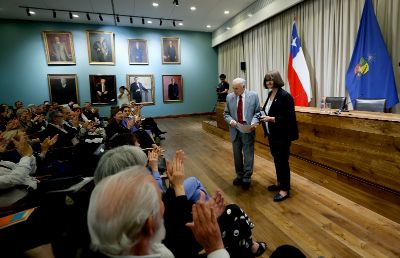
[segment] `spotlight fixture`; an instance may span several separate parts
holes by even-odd
[[[103,20],[103,18],[101,14],[99,14],[99,18],[102,22]]]
[[[176,24],[175,20],[173,20],[173,21],[173,25],[175,28]]]
[[[56,18],[56,12],[57,11],[53,10],[53,18]]]
[[[120,20],[120,19],[118,15],[117,14],[116,20],[119,24]]]
[[[162,19],[160,19],[159,25],[162,26]]]
[[[156,2],[153,2],[152,5],[154,7],[158,7],[160,5]]]
[[[70,10],[69,15],[70,19],[73,19],[73,16],[71,11]]]
[[[145,24],[145,21],[143,17],[142,20],[142,24]]]
[[[150,20],[147,21],[148,24],[152,24],[152,21]]]
[[[178,0],[173,0],[173,4],[176,6],[179,6],[179,4]]]
[[[196,7],[195,6],[191,6],[190,9],[191,11],[195,11],[196,9]]]
[[[130,18],[130,22],[132,25],[133,21],[133,18],[131,16]]]
[[[86,13],[87,20],[90,21],[91,19],[89,13]]]
[[[183,23],[181,22],[178,23],[179,26],[183,26]]]
[[[31,16],[30,9],[28,8],[26,8],[26,12],[28,16]]]

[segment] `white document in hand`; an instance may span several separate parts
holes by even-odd
[[[252,130],[251,131],[252,127],[251,125],[242,125],[244,124],[237,123],[237,128],[240,132],[245,133],[250,133]]]

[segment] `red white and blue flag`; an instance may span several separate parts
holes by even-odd
[[[311,87],[309,71],[307,65],[297,32],[295,22],[293,22],[292,29],[292,33],[290,49],[290,53],[288,65],[288,80],[290,88],[290,92],[294,99],[295,106],[308,106],[311,99]]]

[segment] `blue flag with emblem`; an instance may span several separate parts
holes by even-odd
[[[384,42],[382,34],[374,12],[371,0],[365,0],[365,2],[357,37],[350,63],[346,75],[346,86],[350,96],[353,105],[354,107],[356,98],[367,99],[371,99],[386,98],[386,108],[390,108],[399,102],[393,70],[392,62]]]

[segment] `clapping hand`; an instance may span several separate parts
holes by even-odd
[[[18,153],[23,157],[27,156],[31,156],[33,153],[32,147],[30,145],[28,141],[28,137],[26,135],[22,135],[18,141],[14,139],[12,139]]]
[[[182,150],[178,150],[175,154],[174,158],[172,162],[167,161],[167,175],[171,186],[175,191],[176,196],[186,195],[185,194],[183,185],[184,177],[185,179],[184,168],[184,153]]]
[[[148,164],[152,171],[153,172],[159,171],[158,170],[158,156],[159,156],[158,152],[156,148],[152,149],[154,150],[148,152]]]
[[[224,248],[219,226],[217,222],[217,218],[214,210],[209,204],[202,201],[200,201],[192,206],[193,222],[185,224],[190,227],[198,243],[202,245],[208,254],[214,251]]]

